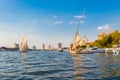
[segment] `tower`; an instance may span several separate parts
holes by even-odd
[[[14,42],[14,47],[15,49],[19,49],[19,44],[15,43]]]
[[[61,49],[62,47],[62,43],[58,43],[58,49]]]
[[[43,50],[45,50],[45,44],[43,44]]]

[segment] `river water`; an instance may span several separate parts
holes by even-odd
[[[120,80],[120,55],[108,54],[103,53],[87,54],[76,54],[72,55],[67,52],[48,51],[31,51],[27,53],[21,53],[17,51],[9,51],[11,52],[5,51],[7,52],[0,52],[0,80]]]

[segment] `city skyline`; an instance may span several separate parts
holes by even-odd
[[[108,33],[116,29],[120,30],[120,22],[119,24],[120,18],[120,9],[119,11],[120,4],[119,6],[120,1],[118,0],[95,0],[51,0],[10,0],[0,0],[0,46],[9,46],[13,47],[14,43],[18,43],[20,44],[22,40],[24,35],[27,34],[28,44],[31,47],[36,44],[37,48],[42,48],[42,44],[44,43],[47,47],[49,44],[56,48],[58,43],[62,43],[65,47],[71,45],[69,44],[73,41],[76,29],[77,29],[78,23],[81,17],[85,17],[84,18],[81,22],[81,24],[79,30],[80,37],[87,36],[88,40],[90,41],[94,41],[100,32],[104,32]],[[81,15],[84,8],[86,9],[84,15]]]

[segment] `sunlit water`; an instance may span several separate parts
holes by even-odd
[[[120,80],[120,55],[107,54],[103,53],[87,54],[77,54],[71,55],[67,52],[48,51],[33,51],[26,53],[14,52],[10,51],[12,52],[0,52],[0,80]]]

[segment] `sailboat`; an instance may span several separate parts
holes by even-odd
[[[81,40],[79,36],[79,34],[80,33],[76,32],[74,41],[73,42],[70,46],[70,51],[68,52],[73,53],[75,54],[78,53],[79,49],[80,51],[80,46]]]
[[[73,43],[71,43],[69,52],[73,54],[84,53],[92,53],[88,50],[85,50],[81,49],[81,46],[86,44],[88,41],[88,40],[85,36],[83,37],[85,38],[81,39],[78,32],[80,24],[82,20],[82,18],[81,18],[79,23],[78,24],[77,31],[76,29],[75,37]],[[83,12],[84,14],[84,11]],[[83,15],[83,14],[82,13],[82,15]]]
[[[87,42],[88,44],[88,40],[84,35],[84,38],[80,38],[79,35],[78,30],[75,35],[75,38],[73,42],[70,46],[70,48],[69,52],[73,54],[90,54],[96,51],[91,50],[88,48],[84,48],[84,49],[80,47],[86,44]]]
[[[22,52],[27,52],[28,50],[27,37],[27,35],[25,35],[21,43],[21,45],[19,50]]]

